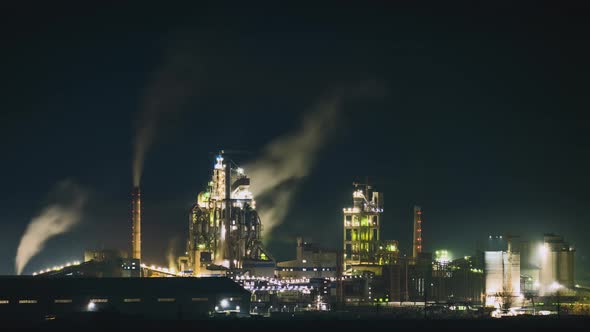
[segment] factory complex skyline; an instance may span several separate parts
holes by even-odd
[[[381,235],[381,216],[384,211],[384,193],[377,191],[368,183],[353,182],[352,206],[342,208],[342,247],[330,248],[297,237],[295,260],[278,261],[264,244],[264,221],[259,216],[252,190],[256,190],[256,182],[251,188],[251,177],[222,149],[215,158],[211,179],[187,213],[186,251],[184,255],[170,256],[167,267],[156,266],[142,259],[141,221],[142,217],[141,189],[137,185],[133,188],[130,207],[130,227],[132,231],[129,249],[87,250],[84,254],[84,262],[68,263],[32,273],[37,277],[49,276],[58,277],[78,276],[115,277],[229,277],[237,281],[248,279],[280,280],[286,284],[269,292],[256,283],[242,283],[258,302],[254,309],[259,311],[262,297],[266,305],[274,303],[273,294],[279,298],[282,291],[294,286],[298,304],[308,303],[323,310],[341,303],[398,302],[424,300],[447,301],[451,300],[508,309],[517,301],[524,307],[530,295],[549,296],[559,290],[575,297],[580,286],[575,281],[575,249],[560,236],[546,232],[542,242],[531,241],[513,234],[489,236],[488,241],[468,255],[455,258],[446,248],[430,252],[425,249],[424,232],[428,234],[422,207],[414,205],[412,216],[413,236],[411,253],[403,253],[396,239],[383,239]],[[317,300],[300,298],[309,295],[314,286],[305,283],[315,279],[330,281],[333,287],[318,293]],[[365,290],[347,291],[346,278],[366,280]],[[282,299],[286,306],[294,310],[292,301]],[[270,311],[272,306],[264,309]]]
[[[8,3],[2,9],[0,80],[5,82],[0,105],[0,318],[15,324],[68,324],[77,319],[114,317],[113,321],[166,321],[181,324],[192,320],[262,322],[285,319],[384,320],[439,322],[486,326],[490,321],[519,322],[529,327],[564,316],[573,326],[590,318],[590,185],[590,136],[588,132],[590,57],[590,6],[565,2],[551,5],[419,3],[391,1],[318,3],[313,5],[247,2],[229,6],[213,0],[180,5],[118,2],[79,7],[50,2],[30,5]]]

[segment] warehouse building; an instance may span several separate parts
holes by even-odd
[[[165,319],[178,319],[203,318],[220,312],[243,314],[248,314],[250,306],[250,293],[228,278],[90,278],[0,277],[0,319],[19,318],[34,320],[49,316],[63,316],[84,312],[109,312],[118,314]]]

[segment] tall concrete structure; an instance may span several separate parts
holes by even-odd
[[[259,268],[261,264],[266,268],[274,269],[274,259],[263,249],[261,239],[262,223],[256,210],[253,196],[250,190],[250,179],[241,168],[236,166],[232,161],[225,158],[223,152],[216,157],[211,180],[205,191],[199,193],[196,201],[189,211],[189,235],[187,241],[187,257],[181,257],[186,264],[181,264],[181,270],[197,275],[216,274],[225,269],[241,269],[247,267],[254,270]]]
[[[489,306],[504,307],[513,303],[515,299],[521,296],[520,279],[521,274],[520,263],[520,253],[517,248],[513,248],[512,244],[513,238],[507,236],[507,247],[506,251],[484,251],[484,258],[485,288],[485,304]]]
[[[343,208],[343,216],[344,230],[343,237],[345,261],[346,266],[358,264],[373,264],[377,263],[377,253],[379,249],[380,233],[380,218],[383,211],[383,196],[378,192],[373,192],[371,187],[367,184],[352,183],[355,187],[353,193],[353,207]]]
[[[422,210],[420,206],[414,206],[413,211],[413,221],[414,219],[413,228],[413,252],[412,256],[415,261],[421,252],[423,248],[422,241]]]
[[[135,259],[141,260],[141,196],[139,187],[134,187],[132,195],[132,258]]]
[[[540,294],[546,294],[551,293],[558,287],[563,287],[571,289],[575,287],[574,274],[574,257],[575,249],[563,240],[563,237],[553,234],[545,234],[543,243],[541,249],[540,276]]]

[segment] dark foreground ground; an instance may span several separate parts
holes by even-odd
[[[590,317],[527,317],[523,316],[498,319],[485,318],[481,319],[393,319],[386,317],[367,317],[318,315],[305,317],[298,317],[286,316],[278,318],[229,318],[198,320],[184,320],[180,321],[140,319],[131,317],[100,315],[83,315],[79,316],[39,321],[15,320],[3,320],[0,324],[0,329],[68,331],[115,331],[138,330],[175,331],[272,331],[276,332],[285,331],[357,331],[361,332],[378,331],[424,331],[469,330],[473,331],[484,330],[493,330],[502,332],[515,331],[527,331],[550,330],[558,331],[583,330],[590,328]]]

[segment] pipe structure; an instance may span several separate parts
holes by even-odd
[[[141,196],[139,187],[134,187],[132,195],[132,258],[141,260]]]
[[[225,242],[225,253],[226,257],[229,261],[229,267],[233,269],[235,266],[234,262],[232,241],[230,232],[231,228],[231,204],[232,206],[231,197],[231,162],[228,158],[225,165],[225,220],[224,224],[226,237]]]
[[[413,211],[413,224],[414,228],[413,237],[413,254],[412,256],[415,262],[416,261],[423,248],[422,243],[422,210],[420,206],[414,206]]]

